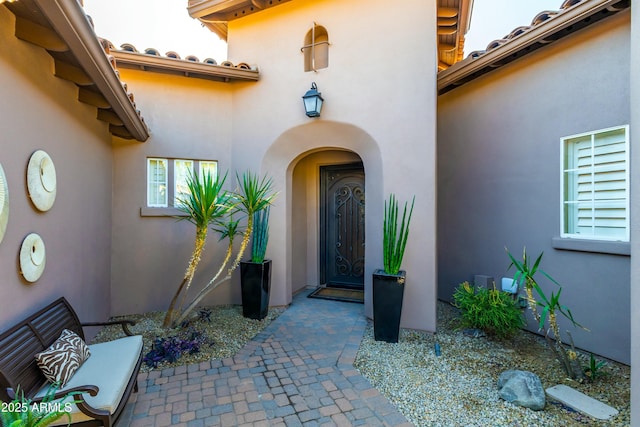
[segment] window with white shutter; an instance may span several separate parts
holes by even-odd
[[[598,240],[629,241],[629,183],[628,126],[623,126],[561,138],[562,181],[561,186],[562,208],[561,217],[561,237]]]

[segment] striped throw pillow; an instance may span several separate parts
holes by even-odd
[[[78,352],[81,356],[81,363],[87,360],[90,356],[90,352],[89,348],[83,340],[75,332],[65,329],[64,329],[60,336],[61,339],[66,339],[70,341],[76,348]]]
[[[85,358],[85,350],[82,349],[79,342],[86,347],[86,345],[79,336],[71,331],[64,330],[60,337],[49,348],[35,356],[38,365],[46,378],[53,383],[59,383],[59,387],[64,387],[86,359]],[[88,348],[86,348],[86,354],[88,354]]]

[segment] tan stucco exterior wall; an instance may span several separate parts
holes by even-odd
[[[382,266],[381,235],[384,198],[393,191],[403,201],[416,195],[416,206],[403,268],[408,271],[402,322],[404,327],[435,331],[436,270],[435,262],[435,147],[436,5],[434,1],[410,0],[403,2],[402,11],[389,20],[389,3],[381,0],[325,1],[298,0],[229,23],[229,57],[232,62],[246,61],[260,65],[261,79],[257,84],[239,88],[234,94],[233,110],[234,123],[233,132],[232,158],[235,169],[259,169],[272,175],[281,195],[272,211],[269,256],[274,259],[272,293],[272,304],[285,304],[291,301],[293,267],[297,254],[292,254],[292,205],[293,168],[297,160],[308,152],[325,148],[347,149],[356,153],[364,163],[366,178],[366,218],[365,305],[367,315],[371,316],[371,273]],[[316,72],[303,72],[303,54],[300,49],[314,21],[329,33],[329,67]],[[311,120],[304,115],[301,98],[310,86],[315,81],[326,102],[321,119]]]
[[[519,257],[524,246],[531,258],[544,251],[541,268],[563,285],[561,302],[569,307],[577,321],[589,328],[590,332],[574,328],[562,318],[561,329],[571,331],[577,347],[626,363],[630,360],[629,255],[556,249],[551,239],[560,236],[560,137],[629,124],[629,12],[624,12],[496,70],[439,97],[438,108],[438,174],[439,296],[448,301],[459,282],[472,279],[475,274],[489,275],[499,281],[501,277],[514,277],[504,247]],[[558,289],[543,277],[541,283],[547,295]],[[539,329],[531,319],[529,326],[532,331]]]
[[[632,426],[640,426],[640,309],[640,286],[640,229],[636,226],[631,229],[631,296],[630,300],[631,316],[630,320],[631,324],[631,396]],[[632,166],[631,173],[631,224],[640,224],[640,82],[637,77],[631,79],[631,89],[630,93],[631,105],[631,162]],[[640,76],[640,8],[631,7],[631,65],[630,76]]]
[[[0,7],[0,120],[2,132],[0,138],[0,161],[4,169],[9,189],[10,212],[6,233],[0,245],[0,332],[27,315],[61,296],[65,296],[77,311],[81,321],[106,320],[110,314],[111,178],[111,137],[105,124],[96,120],[96,108],[78,102],[77,86],[53,76],[53,59],[42,49],[14,37],[15,17],[5,7]],[[26,185],[27,164],[32,153],[39,149],[45,150],[54,162],[57,180],[57,196],[52,208],[46,212],[39,212],[31,202]],[[30,284],[20,274],[18,256],[23,239],[33,231],[43,238],[46,251],[46,266],[40,280]]]
[[[171,216],[141,216],[141,208],[146,206],[146,162],[148,157],[206,160],[217,160],[221,175],[230,170],[227,180],[229,190],[235,185],[235,172],[231,171],[232,87],[228,84],[184,77],[122,69],[121,76],[135,96],[137,106],[142,110],[152,136],[145,144],[116,140],[114,145],[113,214],[113,239],[112,296],[114,314],[127,314],[152,310],[166,310],[181,281],[192,251],[195,237],[195,226],[185,221],[178,222]],[[217,244],[218,236],[211,232],[192,289],[205,284],[217,269],[226,247]],[[213,292],[203,303],[218,304],[239,303],[239,289],[227,282]]]

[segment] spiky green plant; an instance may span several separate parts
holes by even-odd
[[[254,226],[252,240],[252,246],[251,261],[254,263],[260,263],[264,262],[269,236],[269,214],[270,208],[268,205],[266,208],[254,214]]]
[[[606,375],[607,373],[603,372],[603,367],[607,366],[604,360],[597,361],[593,353],[590,354],[589,364],[582,368],[590,382],[594,382],[598,378]]]
[[[409,225],[414,207],[415,195],[413,198],[410,210],[407,217],[407,209],[408,203],[405,202],[402,218],[400,225],[398,223],[398,212],[399,214],[398,202],[394,194],[390,194],[389,201],[385,201],[383,232],[383,262],[385,274],[397,274],[400,270],[404,254],[409,233]]]
[[[272,179],[265,176],[261,178],[256,174],[245,172],[241,177],[236,174],[239,186],[232,196],[234,208],[247,216],[247,225],[242,234],[243,238],[233,263],[227,269],[227,273],[223,278],[219,278],[231,259],[233,244],[233,239],[238,233],[238,222],[218,221],[217,224],[223,226],[216,231],[221,231],[223,235],[229,238],[229,244],[226,257],[222,265],[214,277],[200,290],[192,301],[182,313],[176,323],[180,323],[185,320],[189,313],[194,310],[203,298],[221,284],[231,279],[233,271],[237,268],[248,245],[253,229],[254,215],[270,206],[277,194],[273,190],[273,184]]]
[[[508,268],[515,267],[514,280],[524,285],[524,289],[526,294],[529,308],[538,324],[539,330],[543,332],[547,343],[561,363],[567,375],[576,380],[582,381],[586,378],[577,360],[577,355],[569,332],[567,332],[570,339],[571,349],[566,349],[562,342],[561,335],[557,320],[557,312],[569,320],[573,326],[588,330],[576,322],[569,308],[559,302],[562,288],[558,282],[540,268],[543,252],[539,255],[531,266],[524,247],[522,261],[518,261],[505,247],[511,262]],[[550,297],[547,296],[534,277],[539,272],[559,288],[557,293],[552,291]],[[543,308],[540,313],[538,307]]]
[[[18,388],[16,396],[12,402],[6,403],[6,410],[0,411],[0,425],[4,427],[46,427],[57,421],[65,415],[68,420],[66,425],[70,425],[71,419],[70,411],[71,409],[70,404],[75,402],[72,397],[80,392],[72,392],[57,400],[54,397],[58,388],[55,383],[46,393],[41,402],[35,402],[25,397],[23,392]]]
[[[172,326],[180,313],[205,247],[208,230],[211,224],[221,220],[234,208],[233,199],[222,188],[226,179],[226,173],[222,179],[214,177],[209,173],[205,173],[201,179],[196,173],[192,172],[187,178],[188,194],[185,198],[180,199],[180,204],[176,207],[188,215],[178,218],[193,223],[196,227],[196,233],[193,251],[181,283],[173,297],[168,309],[163,324],[164,328]]]

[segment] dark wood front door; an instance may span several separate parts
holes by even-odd
[[[326,166],[320,168],[320,263],[321,283],[331,287],[340,287],[364,289],[365,233],[365,177],[362,163],[344,165]]]

